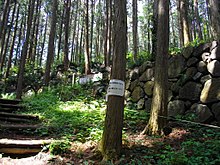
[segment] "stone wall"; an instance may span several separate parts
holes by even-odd
[[[216,41],[209,43],[201,44],[195,48],[191,47],[185,47],[181,54],[178,54],[169,58],[169,66],[168,70],[169,82],[169,92],[168,115],[174,117],[178,115],[184,115],[193,114],[197,121],[204,123],[211,123],[217,121],[220,125],[220,44]],[[154,63],[148,61],[139,67],[127,72],[126,92],[125,95],[127,100],[127,104],[131,103],[136,103],[138,109],[145,109],[150,112],[150,110],[153,92],[154,80]]]

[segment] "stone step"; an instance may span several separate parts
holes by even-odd
[[[4,99],[0,98],[0,103],[5,104],[18,104],[22,101],[18,99],[11,100],[9,99]]]
[[[17,111],[19,109],[10,108],[4,107],[0,107],[0,112],[4,112],[11,113]]]
[[[0,103],[0,108],[8,108],[17,109],[21,109],[25,107],[19,104],[10,104]]]
[[[32,154],[40,152],[42,150],[43,146],[50,144],[53,140],[49,139],[50,140],[23,140],[5,139],[0,139],[0,153],[9,154]]]
[[[15,124],[17,125],[13,124],[8,124],[0,123],[0,131],[1,129],[6,130],[20,131],[23,130],[35,130],[42,127],[42,125],[38,124],[32,125],[34,124],[30,125],[32,124]]]
[[[38,116],[31,115],[17,114],[4,112],[0,112],[0,118],[5,118],[3,117],[8,118],[12,118],[27,119],[36,121],[40,119],[39,118]]]
[[[2,121],[14,123],[32,123],[37,121],[35,120],[36,121],[29,119],[25,118],[27,119],[23,118],[25,119],[21,118],[11,117],[1,117],[0,115],[0,121]]]

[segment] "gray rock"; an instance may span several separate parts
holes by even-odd
[[[202,55],[202,60],[206,63],[210,62],[211,60],[210,59],[210,55],[212,55],[208,52],[204,52]]]
[[[168,73],[168,77],[171,78],[175,78],[179,77],[182,71],[184,70],[185,66],[185,60],[183,56],[181,55],[178,55],[171,57],[169,61]]]
[[[139,68],[139,74],[141,75],[147,70],[145,69],[152,68],[154,64],[150,61],[147,61],[143,63]]]
[[[145,82],[151,80],[152,80],[152,79],[154,75],[154,70],[151,68],[148,69],[140,76],[139,81]]]
[[[220,78],[215,78],[211,79],[207,81],[206,82],[203,89],[201,93],[200,100],[203,103],[210,103],[215,102],[220,100]]]
[[[145,102],[144,98],[142,99],[140,99],[137,103],[137,109],[140,110],[144,109]]]
[[[178,115],[183,115],[185,111],[185,105],[184,101],[178,100],[173,100],[175,101],[170,101],[168,104],[168,116],[171,117],[176,117]]]
[[[130,80],[126,80],[125,89],[128,90],[131,84],[131,81]]]
[[[209,52],[210,48],[212,44],[213,43],[203,43],[201,44],[195,48],[194,49],[193,54],[192,52],[193,56],[198,57],[204,52]]]
[[[220,102],[217,103],[213,104],[211,109],[213,114],[214,114],[214,116],[220,126]]]
[[[197,65],[197,70],[200,72],[205,74],[206,72],[207,74],[207,66],[205,62],[204,61],[200,61]]]
[[[173,83],[170,89],[172,89],[170,90],[176,94],[179,93],[180,88],[181,88],[179,84],[177,83]]]
[[[139,85],[139,80],[134,80],[136,81],[132,81],[130,84],[130,85],[128,89],[131,91],[133,91],[135,87]]]
[[[193,49],[195,49],[191,46],[186,47],[184,48],[182,54],[183,52],[183,56],[187,59],[190,57],[193,52]]]
[[[211,73],[213,76],[218,77],[220,76],[220,62],[216,60],[211,61],[209,64],[208,62],[207,68],[210,74]]]
[[[133,102],[137,102],[142,98],[144,97],[144,93],[143,89],[139,86],[137,87],[135,87],[131,95],[131,98]]]
[[[202,77],[201,76],[200,82],[203,84],[207,81],[213,77],[209,74],[210,75],[206,75]]]
[[[201,91],[202,85],[194,82],[189,81],[191,82],[188,82],[180,89],[179,94],[179,98],[181,99],[185,99],[193,101],[199,100],[200,95]]]
[[[152,81],[147,81],[144,86],[144,90],[145,92],[148,96],[152,96],[153,92],[154,82]]]
[[[145,102],[145,109],[148,113],[149,112],[151,111],[152,99],[153,98],[148,98]]]
[[[128,99],[130,97],[131,93],[130,91],[126,90],[125,93],[125,98]]]
[[[185,75],[185,81],[187,81],[193,79],[193,78],[197,72],[197,69],[195,67],[191,67],[187,69]]]
[[[187,62],[187,66],[190,67],[194,65],[199,61],[196,57],[191,57],[193,58],[189,58]]]
[[[213,117],[213,116],[210,110],[207,105],[202,104],[198,104],[196,103],[191,106],[191,111],[195,113],[196,115],[196,121],[203,123],[210,123],[212,121]]]
[[[203,74],[199,72],[198,72],[193,76],[193,80],[196,80],[200,78]]]
[[[214,48],[211,52],[210,59],[213,60],[220,60],[220,46],[218,46]]]
[[[135,70],[130,71],[130,76],[129,74],[130,80],[133,80],[131,81],[138,79],[139,76],[138,69],[133,69]]]
[[[218,41],[212,41],[211,48],[210,46],[210,51],[211,51],[218,46],[219,42],[218,44]]]

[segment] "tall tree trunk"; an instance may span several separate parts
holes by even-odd
[[[93,47],[93,37],[94,23],[94,15],[95,1],[93,0],[91,0],[91,24],[90,28],[91,26],[90,31],[90,60],[92,61]]]
[[[220,1],[218,0],[209,0],[210,11],[210,15],[211,21],[212,32],[214,39],[219,40],[220,38]]]
[[[24,75],[26,59],[27,55],[30,35],[31,35],[32,23],[34,8],[35,1],[33,0],[29,0],[29,7],[28,14],[27,29],[26,38],[22,48],[21,57],[21,58],[19,69],[18,80],[17,86],[16,97],[17,99],[21,99],[22,94],[23,84]]]
[[[64,29],[65,27],[65,33],[64,48],[64,69],[66,72],[69,66],[68,51],[69,53],[69,28],[70,14],[71,0],[66,0],[64,5],[65,7],[65,24]]]
[[[137,61],[138,51],[138,33],[137,28],[138,30],[137,25],[138,27],[137,23],[138,25],[137,9],[137,0],[133,0],[133,6],[132,4],[133,8],[133,9],[132,26],[133,24],[132,28],[133,32],[133,59],[135,63]]]
[[[152,135],[159,135],[163,134],[163,129],[166,125],[167,124],[167,120],[159,116],[167,116],[168,92],[167,85],[168,87],[168,59],[169,37],[169,1],[167,0],[158,0],[158,15],[157,42],[157,51],[155,67],[155,81],[154,85],[152,102],[150,119],[149,120],[148,124],[143,132]]]
[[[39,59],[39,53],[37,53],[37,48],[39,36],[38,37],[39,33],[40,19],[41,18],[40,15],[40,10],[42,1],[40,0],[39,2],[38,9],[38,13],[37,11],[38,15],[36,24],[35,37],[34,44],[33,53],[35,56],[33,59],[33,63],[37,66],[38,66],[38,62],[37,59]]]
[[[2,25],[0,27],[0,61],[3,61],[4,60],[3,53],[5,43],[5,39],[7,30],[7,25],[8,19],[10,12],[10,1],[8,0],[6,1],[5,1],[4,5],[4,9],[1,20],[0,21],[1,23],[2,21]],[[2,72],[3,65],[2,67],[2,63],[0,63],[0,66]]]
[[[109,20],[110,22],[109,17],[109,10],[110,0],[106,0],[105,2],[106,4],[106,6],[105,10],[106,8],[105,17],[105,33],[104,48],[104,55],[105,61],[104,61],[105,63],[106,68],[108,66],[110,66],[110,59],[108,55],[108,48],[109,32]]]
[[[101,149],[103,156],[104,160],[115,158],[121,153],[122,145],[122,132],[123,124],[124,102],[124,96],[109,95],[108,98],[106,115],[105,120],[104,129],[102,137]],[[113,61],[113,65],[111,75],[111,79],[115,79],[123,81],[125,81],[126,54],[127,44],[127,23],[126,18],[127,20],[126,9],[126,0],[115,0],[114,2],[115,6],[115,10],[114,17],[115,15],[114,30],[114,35],[113,39],[114,46]]]
[[[58,4],[58,0],[53,0],[52,10],[51,25],[49,37],[48,50],[46,65],[46,67],[44,79],[44,83],[47,87],[49,85],[50,79],[50,74],[52,62],[53,62],[55,45],[54,43],[56,32],[57,13]]]
[[[17,12],[16,17],[14,31],[12,40],[10,48],[9,58],[8,61],[7,68],[5,76],[5,78],[8,78],[10,69],[11,68],[12,60],[13,53],[15,44],[16,37],[18,26],[19,19],[20,5],[18,4]],[[22,25],[21,23],[21,27],[22,29]]]
[[[202,32],[201,28],[201,24],[200,19],[198,7],[198,0],[194,0],[194,6],[195,18],[196,26],[196,30],[198,34],[198,38],[201,40],[203,40]]]
[[[152,33],[152,57],[154,60],[157,53],[157,49],[156,51],[157,47],[156,45],[157,41],[157,28],[158,20],[157,22],[158,16],[158,10],[157,12],[158,4],[158,0],[154,0],[153,5],[153,16],[152,20],[153,24]]]
[[[6,43],[4,49],[2,47],[3,52],[2,50],[1,66],[1,70],[3,70],[3,66],[5,65],[5,62],[8,51],[8,47],[10,43],[11,34],[12,30],[12,28],[11,28],[9,29],[8,30],[8,34],[6,39]],[[10,24],[13,25],[15,16],[16,12],[15,14],[16,11],[17,3],[15,2],[12,14],[12,18],[11,19]]]
[[[41,45],[41,50],[38,61],[39,66],[43,65],[42,64],[42,60],[44,52],[46,38],[48,23],[48,17],[46,14],[46,21],[44,31],[43,41]]]
[[[62,39],[63,28],[64,20],[65,9],[63,6],[63,9],[60,21],[59,34],[58,44],[57,57],[58,62],[60,59],[60,53],[61,49]]]
[[[23,17],[19,26],[20,27],[19,30],[18,38],[18,42],[16,46],[15,61],[14,65],[17,66],[18,64],[18,58],[20,50],[21,43],[22,37],[22,32],[24,28],[25,30],[26,23],[25,25],[26,20],[25,17]]]
[[[89,47],[89,0],[84,0],[86,1],[85,6],[86,10],[85,11],[85,36],[84,34],[85,38],[84,49],[85,49],[84,53],[85,59],[85,74],[87,75],[91,73],[90,62],[90,56],[89,52],[90,54]]]
[[[73,10],[73,18],[74,18],[72,23],[73,23],[72,39],[71,48],[71,62],[75,62],[76,60],[75,55],[74,51],[75,53],[76,45],[77,41],[78,43],[77,38],[79,37],[76,37],[76,34],[79,34],[77,33],[79,29],[78,27],[77,29],[77,25],[79,22],[78,17],[79,3],[77,0],[76,3],[75,1],[76,5],[74,12]]]
[[[191,40],[190,35],[189,19],[188,12],[189,8],[188,10],[188,2],[190,1],[186,0],[179,0],[179,8],[178,6],[180,14],[180,19],[181,33],[183,37],[183,46],[187,45]]]

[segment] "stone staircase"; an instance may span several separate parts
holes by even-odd
[[[0,154],[2,153],[8,155],[14,154],[16,155],[29,154],[33,154],[37,153],[41,151],[43,146],[48,144],[52,141],[50,140],[40,139],[36,136],[34,132],[42,126],[40,120],[38,116],[27,115],[23,114],[17,114],[16,112],[21,110],[25,108],[20,104],[22,100],[14,100],[0,99]]]

